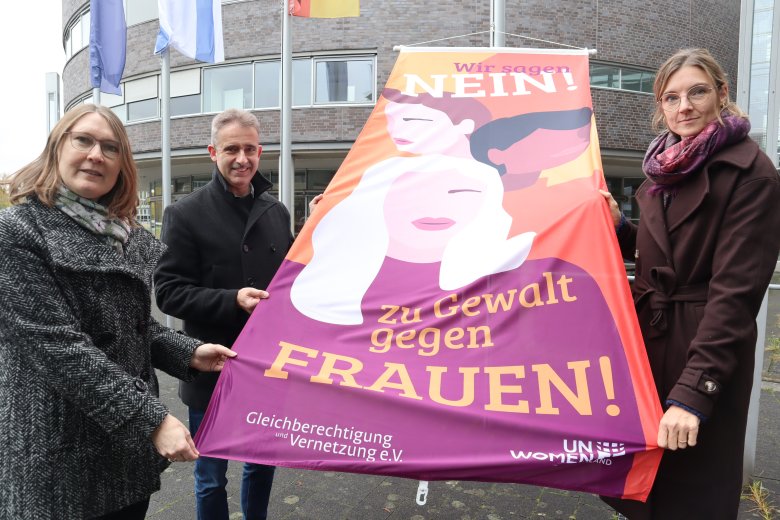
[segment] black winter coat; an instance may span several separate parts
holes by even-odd
[[[159,307],[165,313],[183,320],[186,333],[203,341],[232,346],[250,316],[236,304],[238,289],[248,286],[265,289],[281,264],[292,242],[289,212],[277,199],[266,193],[272,184],[257,172],[253,180],[255,197],[247,222],[233,206],[239,201],[224,186],[215,167],[211,181],[207,185],[170,206],[165,210],[161,240],[169,246],[159,263],[154,276],[156,300]],[[203,373],[190,382],[180,384],[180,396],[185,404],[199,410],[206,410],[219,374]]]
[[[153,366],[179,378],[192,377],[189,361],[199,342],[157,324],[151,316],[151,273],[164,248],[147,230],[133,229],[123,255],[60,211],[34,200],[0,211],[0,401],[0,520],[92,518],[146,499],[160,487],[159,475],[168,464],[156,451],[149,437],[169,412],[157,398],[158,385]]]

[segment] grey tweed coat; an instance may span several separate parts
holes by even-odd
[[[168,463],[155,450],[149,436],[169,412],[158,399],[158,386],[153,366],[179,378],[190,379],[194,374],[187,364],[199,342],[159,325],[150,316],[150,288],[152,272],[165,247],[143,229],[134,229],[122,255],[57,209],[46,206],[35,200],[0,211],[0,519],[77,519],[98,516],[148,498],[160,485],[159,475]]]

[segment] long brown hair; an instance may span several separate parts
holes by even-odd
[[[710,79],[719,93],[724,86],[728,87],[728,77],[724,70],[708,50],[701,48],[680,49],[666,61],[657,71],[653,87],[653,91],[657,102],[659,101],[671,76],[680,69],[687,66],[695,66],[702,70]],[[721,115],[723,111],[735,116],[746,118],[746,114],[732,101],[728,94],[718,113],[718,119],[722,124]],[[652,126],[655,131],[665,126],[665,119],[663,110],[658,102],[652,120]]]
[[[139,202],[137,191],[137,172],[128,136],[121,121],[108,107],[91,104],[83,104],[69,110],[51,131],[43,151],[35,160],[20,169],[4,182],[10,186],[10,199],[12,204],[20,204],[33,195],[46,205],[52,206],[57,189],[62,183],[59,172],[59,162],[60,150],[66,138],[65,134],[84,116],[91,113],[96,113],[105,119],[120,144],[120,171],[115,185],[110,192],[103,197],[101,201],[107,208],[110,216],[123,219],[134,224]]]

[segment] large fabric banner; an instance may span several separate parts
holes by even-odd
[[[646,500],[662,454],[655,444],[661,411],[650,373],[611,219],[599,189],[605,188],[590,94],[586,51],[459,49],[411,49],[402,51],[370,117],[269,288],[270,298],[260,303],[234,346],[239,356],[225,366],[196,440],[201,455],[291,467],[389,475],[428,480],[453,479],[527,483]]]

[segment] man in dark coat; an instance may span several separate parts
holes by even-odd
[[[258,302],[269,295],[264,291],[284,258],[292,242],[289,212],[279,201],[266,192],[273,186],[257,170],[262,148],[259,144],[259,122],[253,114],[242,110],[230,109],[214,117],[208,150],[215,165],[212,179],[206,186],[166,209],[161,239],[169,248],[158,265],[154,278],[157,303],[163,312],[184,320],[184,330],[192,337],[229,346],[233,344]],[[198,519],[228,520],[226,486],[227,460],[200,457],[195,464],[195,487]],[[265,519],[274,470],[271,466],[245,464],[240,497],[245,519]],[[202,420],[217,380],[216,376],[203,374],[190,383],[180,383],[180,397],[189,408],[190,427],[193,437]]]

